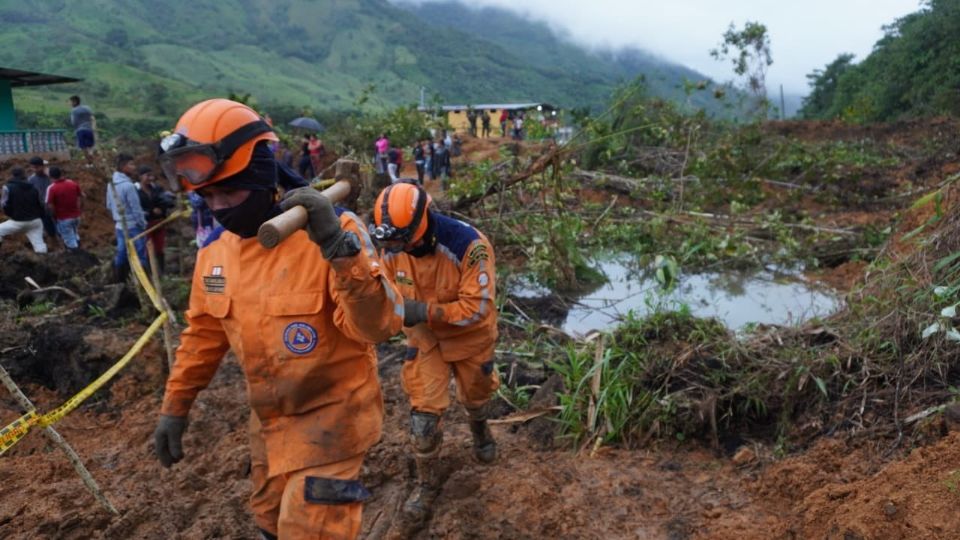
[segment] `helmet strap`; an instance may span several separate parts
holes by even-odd
[[[262,120],[258,120],[242,126],[222,139],[216,146],[221,160],[229,159],[238,148],[253,138],[264,133],[272,132],[274,130],[267,123]]]

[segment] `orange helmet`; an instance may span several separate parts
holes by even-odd
[[[184,189],[192,191],[217,182],[238,173],[249,165],[255,145],[261,141],[279,141],[270,126],[251,108],[241,103],[225,99],[211,99],[196,104],[181,116],[173,133],[161,140],[160,162],[164,172],[174,190]]]
[[[427,213],[432,202],[432,198],[421,187],[408,183],[397,183],[387,187],[379,194],[374,207],[374,215],[375,227],[371,229],[373,236],[379,240],[402,240],[407,244],[415,243],[423,237],[428,227]]]

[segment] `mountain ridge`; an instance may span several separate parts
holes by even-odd
[[[51,0],[27,5],[9,0],[0,0],[0,65],[81,77],[83,83],[18,92],[18,105],[30,110],[62,105],[62,98],[70,93],[85,95],[98,109],[115,115],[148,118],[169,118],[197,99],[234,92],[252,94],[259,104],[341,110],[356,108],[356,99],[372,89],[384,107],[418,102],[421,86],[448,102],[543,100],[565,106],[601,106],[618,83],[645,74],[652,94],[678,100],[681,78],[698,75],[684,68],[658,69],[638,61],[632,74],[629,68],[612,69],[616,62],[563,43],[552,33],[516,17],[504,26],[537,39],[515,39],[509,47],[449,24],[433,25],[424,33],[425,22],[414,11],[382,0],[216,0],[172,1],[159,6],[145,0]],[[557,47],[552,64],[533,61],[546,48]]]

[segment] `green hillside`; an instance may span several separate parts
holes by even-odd
[[[424,22],[414,13],[380,0],[172,0],[160,3],[146,0],[47,0],[39,2],[0,0],[0,65],[80,77],[84,83],[16,91],[21,117],[37,123],[49,122],[38,111],[63,109],[65,96],[80,93],[99,112],[114,117],[169,120],[192,101],[229,92],[250,93],[260,106],[310,107],[316,110],[341,110],[353,108],[356,98],[373,84],[377,104],[389,106],[416,102],[422,85],[446,101],[546,100],[565,106],[600,106],[618,81],[646,74],[654,95],[677,97],[676,85],[683,77],[698,78],[694,72],[653,62],[626,64],[612,57],[604,59],[559,42],[546,28],[514,18],[510,23],[511,40],[453,29],[445,23],[425,31]]]
[[[435,28],[456,28],[461,31],[496,44],[530,64],[553,73],[557,77],[570,77],[606,88],[612,81],[629,81],[642,74],[652,95],[682,101],[688,99],[682,88],[685,81],[693,82],[707,80],[705,76],[685,67],[669,63],[637,49],[625,49],[617,51],[589,51],[560,37],[544,23],[532,22],[506,10],[490,7],[478,8],[468,7],[458,2],[439,2],[411,3],[399,0],[399,5],[415,14],[425,23]],[[691,95],[691,105],[719,111],[720,106],[708,91]]]
[[[873,121],[890,120],[905,116],[948,114],[960,114],[960,31],[960,4],[954,0],[926,0],[921,10],[898,20],[886,28],[886,35],[876,43],[870,55],[858,64],[853,62],[853,55],[840,55],[834,62],[810,75],[812,92],[805,100],[801,114],[808,118],[841,118],[853,121]]]

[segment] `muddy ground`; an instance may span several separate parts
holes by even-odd
[[[443,455],[446,481],[430,526],[415,538],[571,538],[723,538],[738,539],[795,538],[947,538],[960,529],[960,517],[954,509],[960,500],[960,434],[955,432],[901,460],[885,461],[881,450],[828,437],[798,456],[771,462],[769,447],[747,445],[730,458],[693,445],[664,444],[641,452],[603,448],[593,455],[562,449],[540,450],[542,439],[523,424],[496,425],[493,430],[500,443],[501,459],[493,466],[480,466],[470,458],[470,438],[462,410],[448,411]],[[56,427],[75,447],[121,514],[112,518],[85,491],[67,461],[38,434],[32,434],[3,458],[0,468],[0,537],[13,539],[160,538],[255,538],[255,528],[245,505],[250,489],[246,426],[248,414],[242,375],[234,360],[225,362],[213,383],[195,404],[185,444],[187,459],[168,472],[153,457],[151,437],[161,396],[163,356],[155,345],[98,400],[70,416]],[[387,347],[381,365],[387,415],[383,440],[370,452],[362,478],[375,494],[364,512],[364,536],[381,537],[411,485],[411,464],[404,447],[408,409],[398,383],[399,360]],[[59,402],[55,393],[32,384],[26,390],[43,407]],[[19,414],[11,399],[0,399],[0,417],[6,422]],[[135,337],[136,327],[115,339],[114,352]]]
[[[494,425],[502,456],[494,466],[482,466],[472,461],[466,419],[461,409],[454,407],[445,417],[444,486],[432,519],[418,539],[648,538],[795,539],[950,538],[960,535],[960,434],[948,417],[928,423],[925,445],[890,452],[891,441],[822,437],[797,455],[780,456],[773,441],[748,441],[739,447],[716,451],[699,442],[662,441],[641,451],[609,447],[575,453],[563,440],[553,440],[554,424],[543,418]],[[114,517],[102,510],[84,488],[62,453],[34,432],[0,459],[0,539],[256,538],[256,532],[246,504],[250,489],[246,426],[249,413],[241,370],[230,358],[194,406],[185,445],[187,458],[169,472],[161,468],[153,455],[152,436],[165,378],[163,346],[156,339],[115,381],[55,427],[77,451],[121,515]],[[103,284],[113,230],[102,204],[104,172],[71,171],[91,197],[82,232],[94,260],[41,264],[21,246],[5,241],[0,257],[0,284],[18,283],[0,292],[0,360],[43,411],[56,406],[122,355],[145,328],[133,298]],[[380,348],[386,415],[383,440],[370,452],[362,474],[374,496],[364,510],[363,536],[382,539],[412,484],[412,463],[405,446],[409,410],[399,384],[398,343]],[[15,307],[26,272],[45,285],[68,281],[79,272],[85,279],[72,285],[113,312],[104,318],[85,306],[31,316],[20,315]],[[861,279],[866,264],[854,260],[813,276],[844,291]],[[865,130],[816,124],[799,126],[787,124],[770,128],[799,138],[816,138],[833,129],[842,137],[863,137]],[[888,223],[895,212],[883,210],[833,213],[830,224]],[[6,425],[22,413],[5,391],[0,391],[0,425]],[[467,153],[496,156],[497,141],[467,141]],[[949,163],[934,163],[926,173],[935,181],[953,172]],[[909,124],[889,133],[956,128],[935,123],[924,127]],[[542,392],[540,404],[550,404],[550,392]]]

